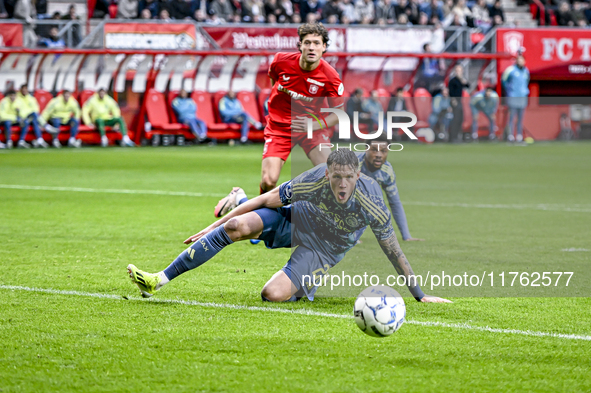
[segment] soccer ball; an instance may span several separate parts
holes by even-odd
[[[399,329],[405,320],[406,310],[404,301],[397,291],[387,286],[372,286],[363,290],[357,298],[354,307],[354,317],[357,324],[360,329],[367,334],[374,337],[385,337],[391,335]]]

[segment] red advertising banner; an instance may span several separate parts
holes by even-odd
[[[16,23],[2,23],[0,30],[0,47],[23,47],[23,29],[22,24]]]
[[[186,50],[193,49],[197,49],[195,25],[187,23],[164,24],[152,23],[106,23],[104,26],[104,47],[110,49],[145,49],[162,50],[181,49]]]
[[[222,49],[260,49],[284,51],[296,50],[298,41],[297,28],[285,27],[287,28],[277,27],[254,27],[226,26],[222,27],[210,26],[206,26],[204,29]]]
[[[555,79],[568,80],[589,80],[591,76],[591,30],[585,29],[561,28],[542,28],[522,29],[501,28],[497,29],[497,51],[515,54],[522,48],[532,79],[537,80],[551,80]],[[499,67],[500,73],[513,62],[509,60],[499,61]]]

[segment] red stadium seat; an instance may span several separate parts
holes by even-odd
[[[403,91],[403,97],[404,97],[407,109],[409,111],[414,113],[415,110],[414,105],[413,99],[411,93],[407,91]]]
[[[417,123],[415,128],[421,128],[429,126],[428,119],[432,110],[432,98],[430,93],[426,89],[422,88],[416,88],[414,96],[414,105],[415,111],[414,113],[417,117]]]
[[[149,138],[153,134],[181,134],[190,139],[195,137],[187,130],[189,129],[185,126],[177,123],[171,123],[164,94],[159,92],[154,89],[150,89],[146,96],[146,115],[148,120],[152,126],[152,130],[145,135]]]
[[[53,95],[49,92],[45,90],[37,90],[34,92],[34,96],[37,100],[39,104],[40,109],[41,113],[45,108],[47,104],[53,97]]]
[[[254,92],[239,91],[236,96],[238,100],[242,103],[244,109],[256,122],[260,122],[261,118],[257,105],[256,97]]]
[[[387,111],[388,106],[391,98],[391,95],[387,90],[382,88],[377,88],[379,89],[376,89],[378,96],[384,110],[384,112]]]
[[[82,107],[87,100],[92,97],[95,93],[93,90],[83,90],[80,94],[79,102],[81,107]]]
[[[239,130],[239,125],[229,125],[222,123],[218,123],[216,120],[215,114],[218,110],[214,110],[211,93],[202,91],[193,91],[191,96],[197,105],[197,117],[205,121],[208,127],[208,135],[210,138],[221,139],[239,139],[240,135]]]

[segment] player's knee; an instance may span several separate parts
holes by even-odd
[[[276,185],[278,179],[276,179],[271,176],[267,174],[264,174],[262,178],[261,185],[262,188],[267,191],[272,190]]]
[[[240,224],[238,219],[236,218],[231,218],[224,226],[224,228],[229,235],[231,231],[232,232],[238,231]]]
[[[292,295],[289,291],[285,291],[280,288],[275,287],[265,286],[261,292],[261,296],[263,301],[276,302],[282,302],[286,301],[290,299]]]

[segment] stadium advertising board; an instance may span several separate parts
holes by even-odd
[[[0,32],[0,47],[21,47],[23,44],[23,29],[21,23],[3,23]]]
[[[564,29],[560,28],[540,29],[521,29],[499,28],[497,32],[497,51],[515,54],[523,47],[528,69],[533,79],[544,80],[559,79],[588,79],[591,74],[591,31],[584,29]],[[513,63],[509,60],[504,60],[499,63],[501,72]]]
[[[195,26],[189,23],[171,24],[143,23],[107,23],[104,27],[104,47],[110,49],[141,49],[164,50],[171,50],[176,49],[185,50],[198,49],[197,43]]]

